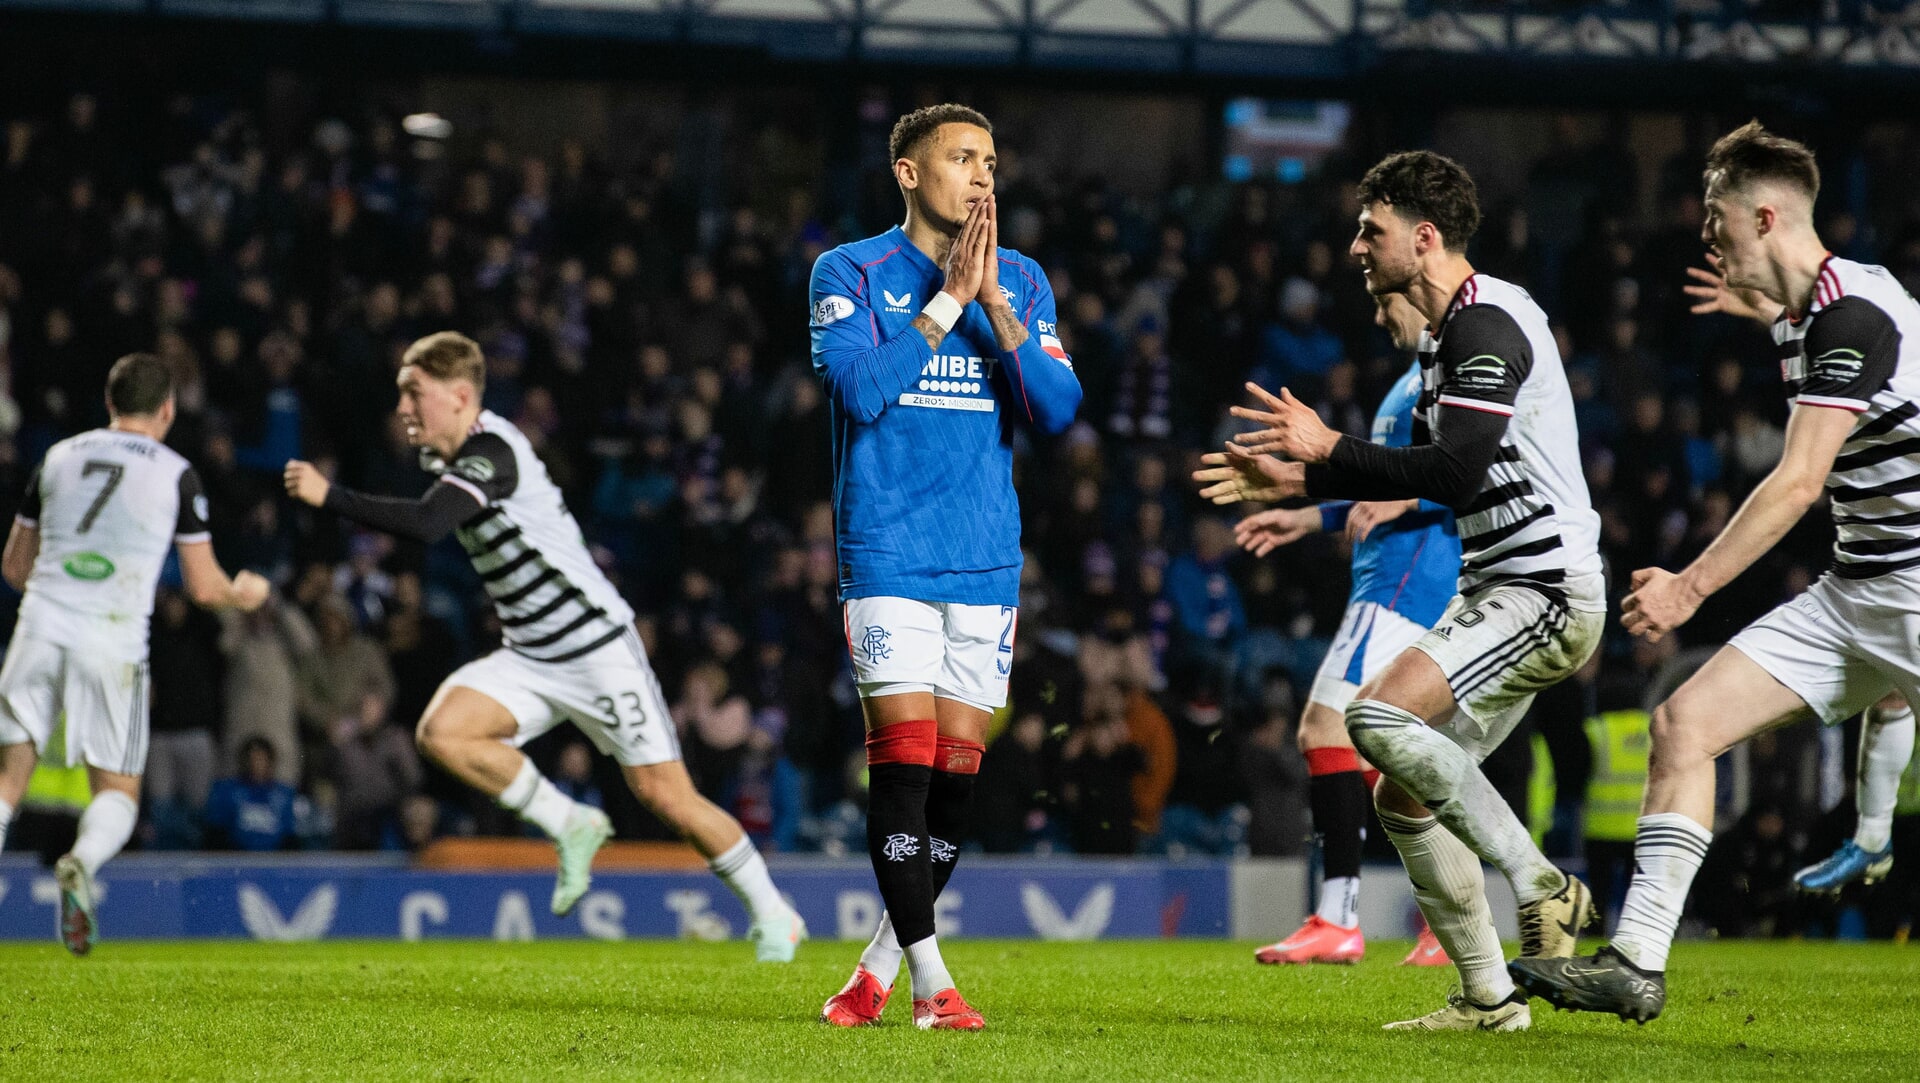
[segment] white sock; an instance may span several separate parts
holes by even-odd
[[[1566,876],[1543,856],[1525,827],[1467,752],[1412,713],[1380,701],[1354,700],[1347,710],[1348,731],[1366,759],[1428,808],[1469,849],[1502,872],[1511,884],[1522,908],[1563,890]]]
[[[1634,853],[1635,874],[1628,891],[1611,946],[1637,968],[1663,972],[1691,884],[1713,839],[1710,830],[1678,812],[1640,816]]]
[[[538,772],[530,758],[523,757],[521,768],[497,800],[501,806],[515,812],[523,819],[538,826],[551,837],[557,838],[563,830],[575,803],[563,794]]]
[[[1323,881],[1317,914],[1323,920],[1344,928],[1355,928],[1358,923],[1357,913],[1359,889],[1359,877],[1329,877]]]
[[[1432,932],[1457,967],[1464,995],[1475,1004],[1489,1007],[1505,1001],[1514,991],[1486,895],[1484,877],[1478,857],[1435,818],[1410,819],[1384,810],[1376,810],[1383,827],[1401,857],[1414,888],[1414,896]]]
[[[4,851],[8,828],[14,812],[14,806],[0,799],[0,851]]]
[[[774,885],[764,860],[745,835],[724,853],[710,859],[709,867],[738,897],[747,910],[752,921],[764,920],[782,912],[786,905]]]
[[[938,948],[935,936],[929,936],[904,948],[914,999],[927,999],[944,990],[953,988],[955,984],[948,971]]]
[[[137,820],[139,810],[135,801],[120,791],[104,790],[94,796],[81,816],[77,838],[70,852],[86,869],[89,875],[95,875],[104,864],[123,849],[132,836]]]
[[[904,956],[903,951],[899,945],[888,914],[883,912],[881,922],[872,939],[860,955],[860,965],[872,973],[883,986],[891,987],[896,981]]]
[[[1891,826],[1901,778],[1913,755],[1915,744],[1915,719],[1913,710],[1904,704],[1895,710],[1869,709],[1863,721],[1858,769],[1856,799],[1858,819],[1854,841],[1863,850],[1875,854],[1887,848],[1891,840]]]

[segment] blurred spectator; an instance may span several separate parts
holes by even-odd
[[[260,609],[248,614],[222,610],[221,650],[226,659],[224,749],[229,757],[236,756],[248,739],[259,738],[271,746],[276,777],[283,782],[296,782],[301,778],[303,759],[298,727],[298,708],[301,692],[298,674],[317,645],[317,635],[298,608],[281,599],[271,599]]]
[[[395,681],[385,653],[374,640],[355,629],[355,611],[343,595],[329,593],[320,600],[316,612],[317,648],[305,663],[299,710],[305,742],[311,747],[323,746],[335,734],[340,721],[358,718],[369,695],[380,699],[383,711],[395,694]]]
[[[388,702],[370,691],[362,696],[358,711],[337,721],[332,734],[333,770],[328,774],[337,781],[335,846],[344,849],[372,849],[381,847],[385,838],[398,829],[397,817],[402,800],[420,786],[423,771],[410,732],[387,722]]]
[[[210,848],[260,852],[294,849],[300,841],[306,802],[291,785],[278,780],[275,747],[264,738],[256,736],[245,739],[240,752],[240,775],[219,780],[211,789],[203,816],[205,844]]]
[[[1137,832],[1131,780],[1145,768],[1145,756],[1128,737],[1122,702],[1108,702],[1095,719],[1069,737],[1062,752],[1070,837],[1075,851],[1087,854],[1131,854],[1137,849]]]
[[[221,695],[224,680],[219,621],[211,613],[196,609],[180,591],[163,587],[156,600],[149,659],[152,688],[150,715],[151,738],[142,786],[155,820],[168,825],[190,823],[204,802],[222,759],[218,751],[219,731],[224,722]]]
[[[603,796],[593,777],[593,764],[589,747],[580,741],[570,741],[562,747],[551,776],[553,783],[560,792],[575,802],[598,808],[605,808]]]

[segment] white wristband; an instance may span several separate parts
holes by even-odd
[[[950,294],[942,290],[936,292],[923,308],[921,314],[928,317],[939,326],[943,333],[949,333],[963,313],[963,306]]]

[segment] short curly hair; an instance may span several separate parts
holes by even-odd
[[[1810,202],[1818,197],[1821,180],[1814,154],[1805,144],[1769,132],[1755,119],[1719,139],[1709,151],[1702,182],[1711,182],[1717,173],[1726,191],[1745,192],[1752,184],[1770,182],[1782,184],[1805,194]]]
[[[1481,222],[1476,186],[1467,171],[1456,161],[1431,151],[1405,151],[1388,156],[1369,170],[1359,183],[1357,196],[1363,206],[1378,202],[1392,206],[1398,214],[1412,222],[1429,221],[1437,229],[1448,252],[1463,252]]]
[[[943,103],[918,109],[899,118],[891,132],[889,145],[890,161],[897,161],[912,157],[923,141],[930,137],[945,123],[962,123],[977,126],[991,134],[993,130],[991,122],[980,112],[968,106],[955,103]]]

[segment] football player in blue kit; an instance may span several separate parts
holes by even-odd
[[[984,1018],[958,992],[935,943],[934,903],[953,872],[990,714],[1006,703],[1022,565],[1019,510],[1011,478],[1015,426],[1056,434],[1071,424],[1082,393],[1056,329],[1055,301],[1048,280],[1032,259],[998,246],[992,125],[976,110],[947,103],[901,117],[890,138],[892,169],[906,204],[905,224],[823,254],[814,267],[810,291],[812,357],[829,397],[835,467],[833,502],[845,631],[867,724],[869,850],[886,913],[849,983],[823,1006],[822,1020],[841,1027],[877,1023],[904,958],[912,983],[914,1023],[923,1029],[981,1030]]]
[[[1354,963],[1366,950],[1358,919],[1359,876],[1367,807],[1377,773],[1359,757],[1345,727],[1344,712],[1360,688],[1437,622],[1455,592],[1460,564],[1460,543],[1450,508],[1421,499],[1366,502],[1334,501],[1299,509],[1273,509],[1249,515],[1236,524],[1236,540],[1257,557],[1313,532],[1345,532],[1352,543],[1352,583],[1348,604],[1337,634],[1313,682],[1298,730],[1298,742],[1309,769],[1309,802],[1314,830],[1321,839],[1323,880],[1317,911],[1290,937],[1255,951],[1262,964]],[[1387,393],[1373,421],[1372,441],[1391,447],[1407,447],[1423,385],[1417,360]],[[1396,350],[1412,353],[1433,348],[1424,317],[1402,294],[1378,296],[1375,322],[1388,330]],[[1405,965],[1445,966],[1450,959],[1430,931],[1424,928]]]

